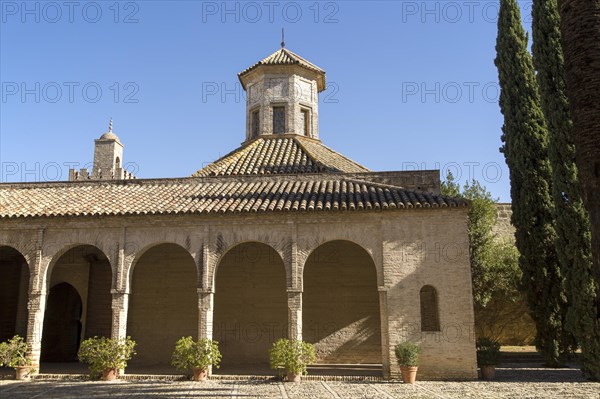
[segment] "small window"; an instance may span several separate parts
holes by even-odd
[[[259,110],[256,110],[252,112],[251,117],[251,129],[252,137],[256,137],[260,134],[259,129]]]
[[[302,109],[301,112],[301,125],[303,130],[303,134],[306,136],[310,136],[310,111],[307,109]]]
[[[115,168],[117,169],[121,168],[121,162],[119,157],[116,157],[115,164]]]
[[[421,325],[421,331],[440,331],[438,303],[437,293],[434,287],[427,285],[420,290]]]
[[[273,107],[273,133],[276,134],[281,133],[285,133],[285,107]]]

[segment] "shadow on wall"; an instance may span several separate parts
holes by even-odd
[[[316,345],[317,363],[382,363],[380,308],[375,264],[368,253],[361,247],[349,241],[332,241],[319,246],[308,258],[304,270],[303,317],[303,339]]]

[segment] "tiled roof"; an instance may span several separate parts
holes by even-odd
[[[261,65],[299,65],[319,73],[325,73],[324,70],[291,51],[285,48],[281,48],[275,52],[238,74],[240,76],[244,75]]]
[[[211,176],[285,174],[328,173],[352,173],[369,172],[367,168],[347,158],[322,144],[320,141],[296,135],[273,135],[269,136],[261,136],[248,144],[235,150],[193,174],[194,177]]]
[[[398,187],[362,181],[339,175],[324,174],[308,176],[288,175],[278,177],[206,178],[108,181],[73,182],[67,183],[34,183],[0,184],[0,218],[35,217],[182,214],[237,213],[299,211],[386,210],[412,208],[434,208],[467,206],[465,201],[424,193],[408,191]]]
[[[319,92],[326,89],[325,72],[324,70],[317,66],[291,51],[285,48],[281,48],[267,57],[261,60],[238,74],[238,77],[245,91],[246,89],[246,85],[245,78],[247,74],[261,66],[283,66],[287,65],[292,66],[294,65],[302,67],[317,74],[317,86]]]

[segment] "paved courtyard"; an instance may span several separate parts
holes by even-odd
[[[183,382],[121,381],[113,383],[100,382],[35,380],[30,382],[20,382],[8,380],[0,381],[0,399],[7,399],[91,399],[118,398],[122,399],[157,398],[314,398],[420,398],[553,398],[581,398],[600,399],[600,383],[593,383],[584,381],[577,369],[503,368],[498,370],[496,382],[473,381],[469,382],[443,382],[423,381],[411,386],[397,382],[352,382],[330,381],[305,381],[299,384],[256,380],[252,381],[216,380],[203,383]]]

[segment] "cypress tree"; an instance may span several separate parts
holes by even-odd
[[[575,338],[582,351],[582,369],[587,376],[600,379],[600,333],[595,327],[595,285],[592,271],[591,238],[589,219],[582,200],[575,161],[575,148],[572,137],[572,122],[570,116],[564,76],[564,62],[561,42],[560,23],[557,0],[535,0],[533,4],[533,60],[536,68],[540,91],[542,108],[547,123],[549,135],[549,157],[552,169],[552,189],[555,207],[554,212],[555,225],[557,236],[555,245],[560,263],[566,282],[565,287],[569,304],[567,311],[565,327]]]
[[[536,346],[549,366],[559,366],[566,346],[563,322],[566,305],[562,277],[555,248],[555,233],[552,222],[553,204],[551,193],[551,168],[548,158],[548,134],[540,104],[540,98],[531,55],[526,47],[528,39],[522,26],[519,7],[516,0],[501,0],[498,23],[497,52],[495,63],[498,69],[501,90],[500,105],[504,120],[501,151],[504,155],[510,172],[512,206],[513,210],[512,222],[516,230],[515,235],[516,245],[520,253],[519,265],[523,273],[522,283],[527,293],[529,307],[537,328]]]

